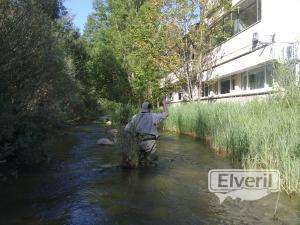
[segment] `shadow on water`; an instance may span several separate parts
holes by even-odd
[[[215,195],[208,192],[207,176],[209,169],[222,168],[231,168],[232,166],[228,159],[221,158],[213,154],[206,145],[189,137],[179,136],[165,132],[159,141],[158,146],[159,163],[157,167],[142,168],[131,170],[122,170],[118,165],[120,158],[119,152],[113,147],[107,147],[95,145],[97,139],[106,136],[105,130],[96,124],[79,126],[66,132],[76,138],[76,142],[69,140],[70,135],[65,135],[54,143],[53,148],[54,153],[52,163],[48,166],[32,169],[21,174],[19,179],[10,181],[0,186],[0,224],[6,225],[13,224],[29,225],[34,224],[71,224],[78,225],[101,224],[148,225],[215,224],[295,224],[300,223],[300,203],[299,198],[290,199],[282,194],[278,208],[279,221],[272,220],[277,195],[273,194],[255,202],[250,202],[228,199],[221,205]]]

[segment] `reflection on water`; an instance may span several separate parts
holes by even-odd
[[[282,193],[279,204],[279,220],[272,220],[277,194],[273,194],[254,202],[243,202],[239,200],[226,199],[224,203],[220,205],[216,196],[208,192],[207,183],[207,174],[210,169],[217,168],[232,168],[229,160],[215,156],[204,144],[189,137],[177,136],[173,134],[164,133],[159,141],[158,147],[159,163],[158,167],[141,168],[133,170],[123,170],[117,166],[120,159],[119,153],[112,147],[95,146],[96,139],[105,135],[105,131],[96,124],[79,126],[68,132],[76,137],[77,141],[71,145],[67,135],[55,142],[53,149],[55,153],[52,165],[41,168],[34,168],[29,171],[24,172],[20,178],[1,185],[0,190],[0,224],[29,224],[72,224],[76,225],[103,224],[141,225],[146,224],[152,225],[213,224],[295,224],[300,223],[300,203],[299,198],[290,199]]]

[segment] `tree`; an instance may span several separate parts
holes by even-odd
[[[142,99],[153,99],[157,100],[163,95],[170,91],[186,88],[187,96],[189,100],[193,100],[193,90],[199,80],[200,83],[199,74],[202,74],[203,69],[213,60],[208,53],[213,46],[211,41],[212,37],[225,40],[226,38],[223,32],[223,27],[218,24],[210,27],[206,19],[210,17],[215,17],[214,13],[222,10],[226,10],[230,5],[229,1],[188,0],[187,1],[169,0],[154,0],[147,1],[141,6],[129,28],[127,40],[129,52],[128,59],[129,70],[133,73],[134,77],[133,82],[133,87],[137,96],[143,96]],[[168,78],[169,73],[175,75],[178,81],[171,87],[172,81],[162,89],[160,84],[162,78]],[[200,92],[202,84],[198,84],[198,92]]]
[[[81,59],[84,47],[80,46],[78,36],[73,28],[71,21],[66,19],[66,12],[60,0],[39,1],[33,0],[22,0],[18,1],[2,0],[0,4],[0,46],[1,50],[0,59],[0,124],[1,128],[0,137],[0,160],[8,157],[17,158],[19,162],[41,161],[42,151],[38,151],[40,145],[45,139],[50,128],[69,119],[73,119],[79,115],[74,111],[75,105],[82,104],[82,93],[84,80],[82,76],[84,71],[80,69],[84,61]]]
[[[165,1],[162,9],[161,32],[160,36],[163,40],[164,46],[160,61],[163,68],[173,74],[178,79],[177,86],[182,87],[186,87],[188,95],[188,100],[193,100],[193,88],[197,86],[198,81],[198,95],[201,96],[201,77],[204,68],[208,68],[208,64],[212,63],[212,59],[209,52],[214,46],[211,40],[214,38],[225,40],[226,36],[223,32],[223,27],[217,23],[213,25],[210,24],[209,20],[218,20],[216,13],[222,11],[226,11],[231,5],[230,1],[224,0],[217,1],[201,0],[188,0],[184,1],[173,0]]]
[[[85,35],[90,47],[91,59],[95,61],[92,65],[96,66],[98,61],[100,66],[108,63],[100,53],[109,52],[108,57],[113,58],[114,63],[119,69],[115,73],[123,79],[130,83],[134,98],[140,103],[145,100],[159,102],[161,97],[171,90],[182,88],[186,88],[189,100],[193,100],[193,90],[197,84],[199,76],[205,67],[211,59],[206,55],[212,47],[211,41],[207,41],[212,37],[217,37],[221,40],[223,37],[222,27],[214,25],[212,29],[208,29],[209,25],[206,19],[210,16],[214,17],[214,13],[221,9],[227,7],[229,1],[189,0],[184,1],[174,0],[146,0],[142,1],[132,0],[128,1],[114,0],[96,0],[94,3],[95,12],[89,17],[89,21],[86,27]],[[111,84],[108,79],[113,71],[107,70],[105,65],[104,67],[90,67],[98,84],[98,92],[103,96],[109,91],[104,89]],[[171,73],[179,80],[172,86],[170,81],[167,87],[161,88],[161,80]],[[200,82],[198,86],[199,91],[202,89]],[[115,95],[110,99],[115,99],[119,96]],[[99,87],[103,87],[103,92],[100,91]],[[106,77],[104,80],[98,77]]]
[[[89,16],[88,22],[85,28],[85,32],[84,36],[88,44],[88,52],[89,56],[88,67],[89,72],[92,79],[94,91],[99,98],[105,98],[112,100],[123,102],[127,102],[132,97],[130,85],[128,79],[128,73],[124,67],[126,54],[124,54],[122,30],[126,27],[126,21],[130,15],[126,9],[127,4],[122,1],[108,1],[96,0],[94,3],[94,13]]]
[[[157,61],[160,57],[160,50],[162,46],[161,38],[159,36],[160,5],[155,1],[146,1],[140,8],[130,26],[127,30],[128,34],[126,42],[129,53],[127,59],[128,68],[132,75],[132,79],[131,79],[134,92],[138,98],[140,103],[145,100],[156,102],[160,100],[160,82],[162,71]]]

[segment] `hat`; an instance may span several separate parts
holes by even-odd
[[[141,111],[142,113],[146,113],[150,111],[149,110],[151,109],[151,104],[147,102],[145,102],[142,104]]]

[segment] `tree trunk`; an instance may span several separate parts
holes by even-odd
[[[189,100],[193,101],[193,97],[192,93],[190,77],[189,68],[189,61],[187,57],[187,51],[188,47],[187,38],[185,38],[183,54],[184,56],[183,63],[184,73],[186,78],[187,88],[188,88]]]

